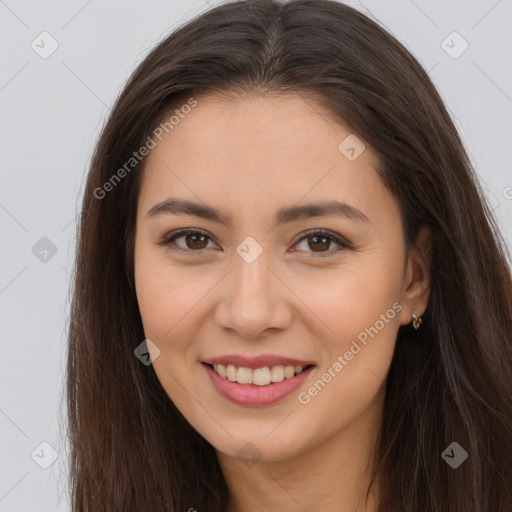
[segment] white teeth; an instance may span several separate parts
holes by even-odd
[[[252,370],[252,382],[253,384],[261,386],[270,384],[271,380],[270,369],[267,367],[263,368]]]
[[[282,365],[278,365],[271,368],[270,374],[271,376],[271,381],[274,382],[280,382],[284,380],[284,368]]]
[[[227,379],[233,382],[236,381],[237,373],[237,369],[235,366],[231,365],[227,365],[226,370],[226,375]]]
[[[252,384],[252,377],[253,372],[251,369],[243,367],[239,367],[236,375],[236,379],[238,383],[243,384]]]
[[[284,377],[286,378],[290,378],[294,376],[295,374],[295,367],[293,366],[285,366],[284,369]]]
[[[303,366],[299,365],[294,366],[290,365],[286,366],[280,365],[255,369],[244,367],[238,367],[231,365],[213,364],[214,371],[222,377],[226,378],[232,382],[237,382],[241,384],[252,384],[262,386],[283,381],[285,379],[291,378],[305,370]]]

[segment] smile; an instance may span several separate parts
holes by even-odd
[[[216,364],[210,365],[217,374],[226,379],[232,382],[236,382],[240,384],[253,384],[259,386],[264,386],[281,382],[286,379],[292,378],[302,372],[310,366],[294,365],[278,365],[270,367],[268,366],[260,368],[254,369],[242,366],[238,367],[233,365]]]

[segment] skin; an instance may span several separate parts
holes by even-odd
[[[197,95],[198,105],[148,154],[138,200],[135,247],[135,277],[137,296],[145,334],[161,352],[151,351],[154,370],[168,395],[192,426],[214,446],[231,495],[229,512],[276,510],[299,511],[376,512],[374,488],[365,504],[378,432],[381,426],[385,384],[399,326],[411,323],[411,312],[421,315],[426,308],[430,287],[427,264],[416,255],[428,251],[429,232],[422,232],[417,246],[406,256],[398,206],[376,172],[377,155],[369,145],[356,160],[350,161],[337,148],[352,131],[331,118],[311,99],[291,94],[224,98],[216,95]],[[212,385],[201,362],[211,357],[233,353],[251,356],[267,353],[314,361],[316,367],[297,392],[272,405],[260,407],[239,406],[223,398]],[[354,206],[368,217],[369,222],[334,216],[304,218],[282,225],[273,225],[274,212],[280,208],[327,200],[340,200]],[[402,309],[379,330],[332,380],[306,404],[299,403],[298,394],[308,390],[365,329],[374,325],[397,302]],[[233,226],[188,215],[167,214],[147,217],[150,208],[171,196],[204,203],[233,216]],[[341,248],[335,241],[316,247],[314,237],[304,238],[300,234],[309,229],[327,229],[347,240],[352,248]],[[171,232],[188,227],[206,230],[211,238],[205,240],[183,236],[167,247],[157,243]],[[264,249],[260,256],[249,265],[235,250],[247,236],[252,236]],[[236,454],[250,441],[257,463],[249,465]],[[183,248],[183,252],[171,251],[171,246]]]

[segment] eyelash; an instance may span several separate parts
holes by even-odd
[[[305,239],[319,236],[324,237],[341,246],[335,249],[316,253],[308,250],[312,258],[330,256],[343,250],[352,249],[352,247],[345,239],[333,232],[323,229],[314,229],[303,232],[294,244],[295,245]],[[171,247],[171,244],[177,239],[188,234],[202,235],[211,240],[213,239],[207,232],[197,228],[185,228],[174,232],[170,233],[158,242],[158,245],[164,246],[173,251],[191,253],[200,253],[206,249],[195,250],[189,249],[184,249],[180,247]]]

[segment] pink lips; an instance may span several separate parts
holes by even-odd
[[[212,383],[219,393],[227,399],[236,404],[248,406],[263,406],[272,404],[284,398],[289,395],[300,386],[303,381],[308,377],[315,367],[311,366],[292,378],[285,379],[280,382],[262,386],[250,384],[240,384],[236,382],[232,382],[216,373],[208,364],[204,363],[202,365],[205,369]],[[275,366],[279,364],[290,365],[294,364],[306,366],[309,363],[303,364],[291,359],[279,358],[279,362],[270,364],[266,364],[253,366],[254,360],[246,361],[238,366],[244,366],[250,368],[260,368],[266,366]],[[229,360],[233,365],[237,360],[240,364],[240,359],[230,358]],[[211,359],[212,364],[226,364],[221,362],[212,362],[218,359]],[[227,360],[222,357],[217,360]]]

